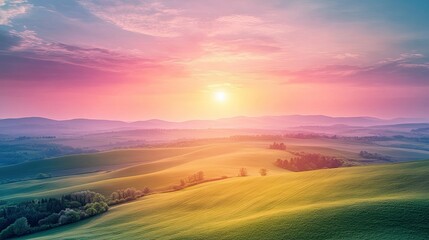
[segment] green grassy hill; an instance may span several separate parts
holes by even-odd
[[[208,144],[194,147],[169,148],[129,149],[94,154],[76,155],[31,162],[0,168],[0,176],[13,178],[13,176],[35,176],[38,172],[51,173],[68,170],[84,172],[95,168],[110,167],[111,171],[104,171],[93,173],[59,177],[39,180],[31,180],[5,184],[0,185],[0,200],[13,201],[28,200],[45,197],[56,197],[76,191],[89,189],[107,195],[118,189],[130,187],[142,188],[147,187],[157,190],[162,190],[178,184],[179,180],[198,171],[204,171],[206,178],[217,178],[223,176],[236,176],[240,167],[247,167],[250,176],[257,176],[260,168],[267,168],[270,175],[282,174],[288,171],[272,165],[277,158],[289,158],[293,156],[289,152],[268,149],[267,146],[272,142],[262,141],[232,143],[228,142]],[[359,159],[358,150],[355,145],[333,144],[330,140],[323,142],[312,140],[303,140],[297,139],[288,145],[289,150],[323,154],[343,158]],[[361,164],[358,159],[354,164]],[[309,146],[304,144],[314,144]]]
[[[167,148],[129,149],[104,152],[92,154],[82,154],[59,157],[36,161],[27,162],[19,164],[2,167],[0,167],[0,180],[5,179],[35,178],[38,173],[47,173],[55,175],[67,175],[94,171],[111,168],[118,168],[125,165],[142,163],[143,162],[149,162],[194,151],[200,147],[183,147],[181,148]]]
[[[429,239],[429,161],[421,161],[397,164],[366,166],[295,173],[285,172],[265,177],[255,176],[228,179],[199,185],[176,192],[150,195],[138,201],[116,207],[101,216],[78,223],[28,236],[34,239]]]
[[[14,201],[52,196],[60,196],[72,192],[88,189],[93,190],[108,195],[117,189],[130,187],[143,188],[147,186],[153,189],[162,189],[173,185],[177,185],[181,179],[198,171],[204,171],[206,178],[217,178],[223,176],[236,176],[239,168],[244,167],[248,169],[250,175],[257,175],[260,168],[268,168],[271,174],[280,174],[288,171],[274,167],[273,163],[277,158],[290,156],[288,152],[267,149],[267,143],[253,143],[219,144],[211,144],[198,147],[186,148],[188,151],[177,151],[175,156],[170,156],[151,161],[140,161],[131,166],[121,168],[112,171],[48,179],[26,181],[13,183],[3,184],[0,190],[0,200]],[[127,155],[143,153],[147,153],[148,150],[142,150],[138,152],[134,150],[128,150]],[[102,155],[96,154],[98,161],[103,162]],[[82,156],[79,161],[85,162],[87,158]],[[38,163],[43,166],[43,161]]]

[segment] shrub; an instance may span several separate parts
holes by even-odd
[[[261,168],[259,172],[261,176],[266,176],[268,171],[268,170],[264,168]]]

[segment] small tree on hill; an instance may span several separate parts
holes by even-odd
[[[145,187],[142,192],[143,192],[144,195],[146,195],[150,193],[150,189],[147,187]]]
[[[182,187],[186,185],[186,183],[184,179],[181,179],[180,182],[180,186],[182,186]]]
[[[243,177],[247,176],[248,175],[247,170],[246,168],[240,168],[238,176]]]
[[[264,168],[261,168],[259,172],[261,176],[266,176],[268,171],[268,170]]]

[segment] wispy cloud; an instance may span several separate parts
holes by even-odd
[[[98,1],[80,1],[81,4],[98,17],[102,19],[118,26],[125,30],[159,37],[173,37],[181,35],[190,30],[194,29],[198,23],[196,19],[189,17],[183,16],[181,10],[167,7],[161,2],[155,1],[126,1],[126,2],[114,0],[104,1]]]
[[[57,42],[49,42],[39,38],[35,32],[30,30],[25,30],[21,32],[11,31],[12,35],[20,39],[18,43],[10,48],[10,51],[20,56],[30,58],[64,63],[83,66],[89,68],[93,68],[107,72],[115,71],[119,72],[134,67],[149,67],[156,64],[149,59],[145,59],[140,56],[127,53],[122,53],[100,48],[86,47],[75,46]]]
[[[32,6],[32,5],[27,3],[27,1],[23,0],[0,0],[0,25],[10,25],[12,19],[20,15],[27,13]]]
[[[288,71],[280,72],[279,76],[286,78],[291,83],[299,83],[303,84],[308,83],[335,83],[367,85],[393,85],[412,86],[419,85],[429,86],[429,59],[422,54],[414,53],[405,53],[395,58],[389,58],[372,65],[361,66],[345,65],[333,65],[322,67],[324,68],[310,69],[294,72]]]

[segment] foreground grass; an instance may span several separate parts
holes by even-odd
[[[429,239],[429,161],[407,163],[323,170],[295,173],[286,173],[265,177],[252,177],[236,178],[199,185],[177,192],[152,195],[138,201],[116,207],[104,215],[84,222],[58,228],[30,236],[36,239]]]

